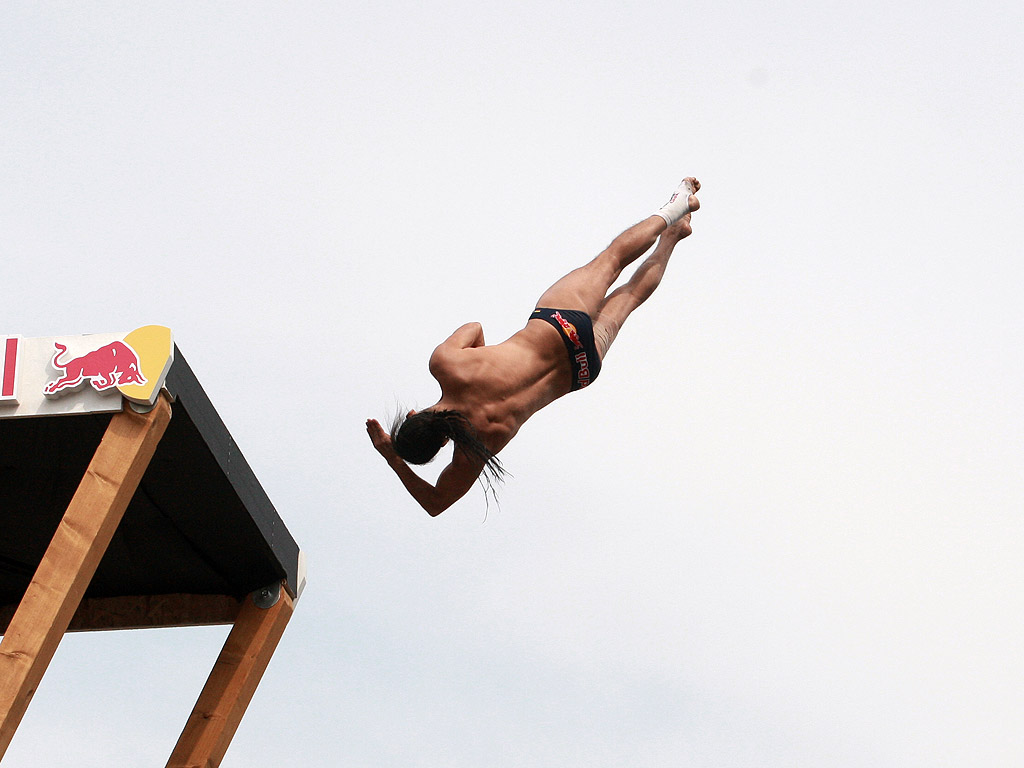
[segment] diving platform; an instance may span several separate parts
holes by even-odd
[[[65,632],[231,625],[229,635],[166,766],[172,768],[219,765],[283,633],[305,584],[305,558],[166,328],[150,325],[129,334],[31,339],[0,337],[0,560],[0,762]]]

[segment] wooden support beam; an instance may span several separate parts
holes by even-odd
[[[185,627],[233,624],[241,603],[235,598],[223,595],[170,594],[166,595],[88,599],[84,600],[69,625],[68,632]]]
[[[241,603],[233,597],[225,595],[183,594],[161,594],[102,598],[86,598],[82,600],[68,627],[67,632],[72,632],[222,625],[231,625],[237,616]],[[0,635],[5,631],[18,605],[0,606]]]
[[[0,759],[4,755],[36,689],[136,489],[170,419],[171,407],[165,395],[161,395],[154,408],[144,415],[127,408],[113,416],[76,492],[31,582],[0,643]]]
[[[269,608],[259,607],[257,593],[245,600],[220,655],[165,768],[215,768],[219,766],[293,612],[293,600],[282,587],[277,602]]]

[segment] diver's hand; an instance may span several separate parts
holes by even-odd
[[[400,459],[393,447],[390,436],[381,426],[377,420],[373,419],[367,419],[366,424],[367,432],[375,449],[387,460],[389,464]]]

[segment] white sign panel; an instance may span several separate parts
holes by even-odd
[[[155,400],[173,360],[173,346],[170,330],[161,326],[146,326],[126,334],[97,334],[40,338],[0,337],[0,418],[7,418],[119,411],[124,398],[142,405],[151,405]]]

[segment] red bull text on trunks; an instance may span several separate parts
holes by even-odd
[[[590,373],[588,357],[575,325],[565,319],[560,312],[555,311],[553,316],[578,351],[573,357],[575,364],[576,383],[577,388],[584,388],[590,384]]]
[[[577,382],[580,388],[588,386],[590,382],[590,374],[587,353],[582,351],[575,355],[575,359],[577,366]]]

